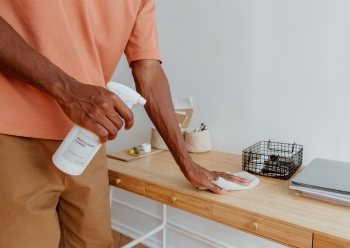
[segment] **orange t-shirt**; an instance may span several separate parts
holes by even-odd
[[[158,45],[157,30],[155,20],[155,5],[154,0],[90,0],[86,1],[78,0],[51,0],[47,1],[29,0],[1,0],[0,14],[21,36],[27,43],[37,51],[47,57],[56,65],[68,74],[82,83],[103,86],[110,80],[123,52],[125,52],[128,62],[145,59],[152,59],[161,60]],[[60,140],[64,139],[73,124],[65,115],[60,107],[53,98],[29,85],[0,72],[0,133],[11,135],[38,138]]]

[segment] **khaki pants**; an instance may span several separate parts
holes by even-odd
[[[113,247],[113,242],[111,230],[107,167],[105,147],[103,145],[81,176],[70,176],[57,169],[52,162],[52,156],[62,141],[57,141],[10,136],[0,134],[0,248],[50,248],[65,247],[71,248],[96,247]]]

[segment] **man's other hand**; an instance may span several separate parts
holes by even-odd
[[[251,181],[251,180],[232,175],[228,174],[224,172],[210,171],[196,164],[194,164],[194,166],[189,170],[184,173],[185,176],[188,181],[192,184],[197,187],[203,187],[207,188],[213,192],[219,194],[226,194],[227,190],[219,187],[213,184],[211,181],[213,181],[220,177],[224,178],[224,179],[244,186],[248,186]]]

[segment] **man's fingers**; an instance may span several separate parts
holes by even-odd
[[[98,116],[98,122],[102,124],[109,132],[111,129],[110,135],[110,139],[114,139],[111,137],[116,137],[114,130],[118,131],[122,128],[123,124],[123,121],[114,108],[114,104],[112,101],[108,101],[103,99],[99,99],[96,104],[98,107],[96,111],[99,113],[95,114]],[[118,97],[114,96],[112,100]],[[109,126],[112,124],[114,127]]]
[[[203,187],[205,187],[213,192],[217,194],[227,194],[227,190],[225,189],[223,189],[215,185],[209,181],[206,182],[208,183],[203,184]]]
[[[130,109],[118,96],[114,95],[113,98],[113,107],[117,113],[124,121],[126,130],[130,129],[133,126],[134,122],[134,117],[133,113]]]
[[[239,184],[244,186],[248,186],[250,184],[251,180],[249,179],[242,178],[237,176],[227,174],[222,177],[226,180]]]
[[[103,144],[107,142],[109,138],[109,131],[99,123],[95,122],[96,123],[90,122],[89,122],[83,127],[92,132],[98,136],[101,144]]]
[[[90,128],[94,129],[90,131],[94,132],[97,136],[99,136],[101,142],[115,139],[117,135],[123,124],[123,122],[120,118],[114,111],[113,107],[106,102],[102,102],[105,104],[100,104],[98,108],[97,108],[92,112],[91,112],[89,117],[90,127]],[[104,130],[100,128],[104,128],[106,130]]]
[[[112,93],[108,92],[109,100],[103,99],[96,99],[96,107],[94,112],[90,113],[92,122],[94,121],[106,129],[107,133],[107,140],[111,140],[115,139],[119,131],[122,127],[124,123],[122,119],[124,117],[126,125],[126,129],[130,128],[133,124],[133,114],[131,110],[125,105],[119,97]],[[101,143],[106,140],[106,133],[104,132],[98,127],[100,130],[99,135]],[[95,123],[91,124],[95,125]]]
[[[233,175],[223,172],[214,172],[217,177],[221,177],[225,179],[226,180],[239,184],[244,186],[248,186],[252,180],[248,179]]]
[[[106,114],[106,119],[102,118],[104,119],[104,123],[100,123],[108,130],[109,134],[109,140],[112,140],[116,138],[118,131],[122,128],[123,124],[123,120],[121,118],[115,111],[112,105],[109,110]]]

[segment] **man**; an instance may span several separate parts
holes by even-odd
[[[126,130],[133,126],[133,114],[125,104],[115,95],[104,88],[111,77],[124,50],[133,73],[137,90],[147,101],[145,108],[150,118],[163,138],[185,177],[195,186],[204,186],[216,193],[222,194],[227,193],[210,182],[220,176],[241,184],[250,183],[244,179],[217,172],[211,172],[194,163],[187,151],[175,117],[168,82],[160,64],[160,56],[157,39],[157,32],[154,17],[155,7],[154,0],[107,0],[103,1],[53,0],[48,1],[26,0],[2,0],[0,11],[0,110],[0,174],[2,178],[0,185],[0,247],[57,247],[60,235],[63,247],[112,247],[105,147],[101,148],[82,175],[78,176],[70,176],[58,170],[52,163],[51,157],[74,123],[98,135],[101,143],[114,139],[124,123]]]

